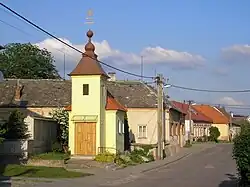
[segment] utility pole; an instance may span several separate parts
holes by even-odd
[[[191,115],[191,106],[192,102],[190,99],[188,102],[188,108],[189,122],[189,131],[188,138],[190,142],[191,143],[192,143],[193,137],[192,138],[193,132],[192,122]]]
[[[162,160],[163,158],[163,141],[162,143],[163,135],[163,76],[162,74],[158,74],[157,79],[156,77],[157,83],[157,97],[158,103],[157,113],[158,133],[158,147],[157,156],[158,160]]]
[[[229,140],[232,141],[232,124],[233,112],[230,111],[230,118],[229,131]]]

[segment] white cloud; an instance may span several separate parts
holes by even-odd
[[[175,68],[196,68],[205,64],[205,60],[202,56],[193,54],[186,52],[180,52],[163,48],[158,46],[156,47],[145,47],[139,54],[133,53],[126,53],[116,49],[112,48],[109,43],[105,39],[101,42],[93,42],[96,48],[96,52],[98,55],[99,60],[101,60],[109,64],[112,64],[117,66],[124,65],[139,65],[141,61],[141,56],[143,56],[144,64],[165,64]],[[56,65],[59,70],[62,68],[63,54],[62,52],[64,52],[67,59],[67,69],[70,70],[76,65],[80,59],[80,54],[72,49],[57,41],[53,39],[47,39],[41,42],[35,44],[41,48],[45,48],[52,53],[56,61]],[[64,41],[78,49],[82,51],[84,50],[84,44],[77,45],[73,44],[67,39],[61,39]]]
[[[235,45],[228,47],[222,49],[222,57],[226,60],[230,62],[249,62],[250,60],[250,45],[246,44],[247,45]]]
[[[212,71],[214,73],[217,75],[224,76],[228,75],[228,69],[224,67],[216,67],[218,68],[213,68]]]
[[[244,103],[242,101],[236,100],[235,99],[231,97],[226,96],[224,97],[219,99],[218,101],[220,104],[231,105],[244,105]]]

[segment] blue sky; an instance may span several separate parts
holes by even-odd
[[[171,0],[151,0],[145,1],[111,0],[107,1],[91,0],[82,1],[78,0],[67,1],[49,0],[44,0],[31,1],[1,0],[7,5],[49,31],[73,45],[82,49],[86,41],[86,32],[90,27],[95,34],[93,39],[97,46],[97,52],[100,58],[107,63],[132,72],[140,74],[140,56],[144,55],[144,74],[150,76],[159,73],[163,73],[170,83],[182,86],[206,89],[234,90],[250,88],[248,78],[250,66],[250,54],[249,39],[250,28],[249,21],[250,13],[249,9],[250,5],[250,0],[212,0],[208,1],[198,0],[189,1]],[[26,32],[25,33],[0,22],[0,40],[2,44],[13,42],[30,42],[47,48],[54,54],[58,68],[62,73],[62,54],[59,50],[65,49],[67,73],[75,66],[80,57],[69,49],[53,41],[49,37],[14,17],[0,7],[0,19]],[[241,104],[250,105],[250,93],[244,94],[210,93],[192,92],[171,88],[167,90],[171,98],[179,100],[190,99],[201,102],[228,104]],[[84,23],[88,8],[94,9],[94,25],[89,26]],[[117,72],[118,79],[138,79]]]

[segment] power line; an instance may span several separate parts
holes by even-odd
[[[0,3],[0,5],[4,7],[4,8],[8,10],[23,20],[39,30],[45,33],[51,37],[67,46],[72,49],[82,54],[83,55],[88,57],[99,62],[100,63],[108,67],[121,72],[126,74],[134,76],[139,77],[141,78],[142,76],[137,74],[126,71],[115,67],[103,62],[92,57],[88,55],[83,53],[83,52],[71,45],[65,42],[54,35],[50,33],[36,24],[29,20],[12,9],[2,3]],[[154,78],[156,77],[150,76],[143,76],[143,78],[155,79]]]
[[[35,36],[31,34],[22,29],[20,29],[20,28],[13,25],[0,19],[0,23],[1,22],[6,25],[17,30],[22,33],[28,36],[33,36],[33,37]],[[58,49],[53,47],[53,49],[54,49],[62,53],[66,54],[72,58],[73,59],[74,59],[76,58],[72,55],[63,50]]]
[[[175,88],[186,90],[193,91],[204,92],[219,93],[249,93],[250,91],[250,89],[240,90],[218,90],[202,89],[194,88],[179,86],[171,84],[167,85],[164,86],[169,86]]]

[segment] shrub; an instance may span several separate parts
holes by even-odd
[[[202,138],[198,138],[197,141],[198,142],[203,142]]]
[[[184,146],[185,147],[187,148],[192,147],[192,143],[191,145],[190,140],[187,140]]]
[[[103,152],[105,153],[101,153],[97,155],[96,156],[94,160],[100,162],[105,162],[110,163],[115,161],[116,155],[108,152]]]
[[[54,120],[58,123],[59,127],[58,134],[58,140],[63,146],[67,146],[68,144],[68,133],[69,135],[68,129],[69,123],[68,125],[69,117],[68,112],[62,108],[58,108],[58,109],[53,110],[50,114]]]
[[[203,141],[206,142],[208,141],[208,136],[206,135],[203,136]]]
[[[209,138],[211,142],[212,141],[218,142],[218,137],[220,136],[220,132],[218,128],[217,127],[213,127],[213,126],[209,128],[210,136]]]
[[[0,143],[2,143],[4,139],[4,136],[6,132],[5,126],[4,128],[3,124],[0,124]]]
[[[52,151],[55,152],[60,152],[60,153],[64,152],[64,151],[61,144],[57,141],[53,143],[52,146]]]
[[[24,117],[22,113],[18,110],[13,110],[15,111],[11,112],[7,122],[3,125],[6,130],[6,134],[5,132],[4,137],[6,139],[26,139],[30,137],[30,135],[28,132],[28,127],[26,123],[24,121]]]
[[[245,184],[249,185],[250,183],[249,176],[250,178],[250,125],[249,123],[245,121],[243,125],[242,123],[240,134],[235,137],[233,141],[234,145],[233,146],[233,157],[236,161],[237,169],[239,173],[241,181],[242,184],[247,185]]]

